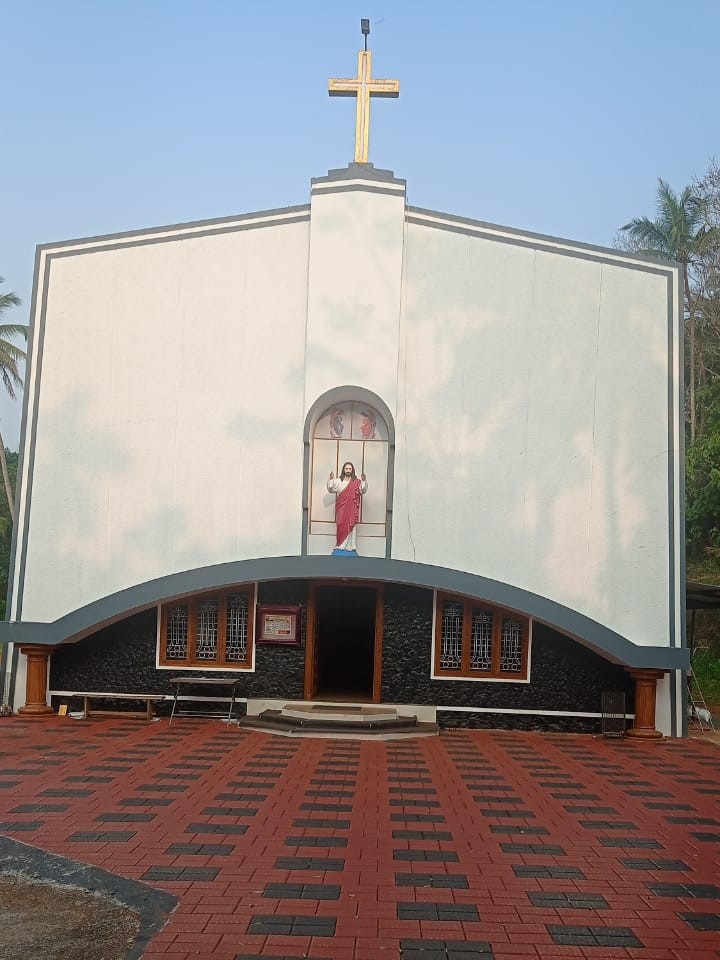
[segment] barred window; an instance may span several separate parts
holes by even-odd
[[[438,593],[435,629],[435,676],[460,678],[527,679],[529,635],[529,619],[484,603]]]
[[[252,626],[254,606],[254,591],[252,587],[234,589],[201,596],[195,596],[161,607],[159,665],[183,668],[190,666],[207,668],[246,669],[252,665]]]

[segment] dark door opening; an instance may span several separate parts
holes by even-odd
[[[316,670],[315,697],[326,699],[372,700],[373,690],[376,605],[376,589],[371,587],[355,587],[319,586],[315,592],[315,664]]]

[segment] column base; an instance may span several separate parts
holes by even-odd
[[[32,704],[19,707],[16,711],[16,714],[27,718],[42,717],[54,714],[53,708],[46,704]]]
[[[632,727],[625,732],[625,736],[628,738],[640,740],[660,740],[665,739],[665,736],[659,731],[655,729],[648,729]]]

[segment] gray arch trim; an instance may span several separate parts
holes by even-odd
[[[51,623],[0,623],[0,641],[56,645],[67,640],[77,640],[114,621],[177,597],[246,582],[309,579],[380,581],[445,590],[479,598],[521,612],[560,630],[609,659],[628,667],[672,670],[688,668],[688,651],[682,648],[639,646],[597,622],[563,605],[511,585],[454,569],[407,561],[369,558],[342,558],[327,556],[291,556],[236,561],[181,572],[136,585],[91,603]]]
[[[302,554],[306,556],[309,531],[309,479],[312,432],[319,417],[331,406],[338,403],[357,402],[366,403],[380,413],[385,420],[388,430],[388,458],[386,504],[386,559],[390,559],[392,543],[393,479],[394,475],[395,433],[394,418],[388,406],[377,394],[363,387],[351,385],[342,385],[325,392],[312,404],[306,416],[303,433],[304,454],[303,461],[302,516]]]

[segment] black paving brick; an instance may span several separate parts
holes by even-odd
[[[648,883],[646,885],[654,895],[664,897],[684,897],[710,899],[720,899],[720,887],[712,884],[688,884],[678,883],[674,884]]]
[[[497,834],[508,834],[535,835],[539,836],[548,835],[549,831],[545,827],[518,825],[490,824],[490,832]]]
[[[409,873],[395,873],[395,885],[402,887],[426,887],[460,889],[469,889],[468,877],[464,874],[431,874]]]
[[[119,805],[122,806],[168,806],[172,804],[173,800],[168,798],[155,798],[134,797],[130,798],[124,798],[119,800]]]
[[[401,813],[395,813],[390,815],[390,821],[395,822],[435,823],[446,823],[446,818],[444,815],[436,814]]]
[[[558,845],[538,843],[539,844],[521,843],[513,843],[507,842],[500,845],[504,853],[529,854],[553,856],[567,856],[566,852],[563,847]]]
[[[175,843],[166,849],[166,853],[172,855],[192,855],[215,856],[227,856],[231,855],[235,848],[233,844],[211,844],[197,843],[191,844]]]
[[[584,790],[585,784],[573,781],[561,782],[555,780],[549,781],[539,782],[539,787],[557,790],[559,787],[567,790]]]
[[[679,917],[693,929],[697,931],[709,932],[720,931],[720,914],[702,913],[678,913]]]
[[[522,864],[513,865],[513,870],[516,876],[522,878],[549,879],[577,879],[582,880],[586,879],[584,874],[579,868],[575,867],[562,868],[553,866],[530,866]]]
[[[151,822],[158,815],[153,813],[138,813],[108,812],[97,815],[95,819],[96,822]]]
[[[606,847],[636,848],[639,849],[664,849],[663,844],[654,839],[645,839],[629,837],[602,837],[599,842]]]
[[[696,832],[692,834],[693,838],[700,842],[720,842],[720,833],[706,832]]]
[[[397,830],[393,830],[392,835],[392,839],[422,840],[452,841],[453,837],[451,831]]]
[[[74,798],[89,797],[93,795],[94,791],[89,789],[51,788],[43,791],[38,795],[45,797],[70,798]]]
[[[552,909],[579,909],[602,910],[609,909],[609,905],[605,898],[599,894],[578,893],[579,892],[528,892],[528,896],[533,906]]]
[[[330,900],[338,900],[340,896],[340,885],[324,884],[301,884],[279,883],[267,883],[263,893],[263,897],[283,899]]]
[[[392,794],[415,795],[434,795],[438,792],[435,788],[429,787],[425,788],[419,787],[418,788],[402,786],[389,787],[389,793]]]
[[[156,866],[148,869],[141,879],[146,880],[175,881],[213,881],[219,872],[219,868],[207,867],[164,867]]]
[[[490,809],[482,809],[480,812],[482,816],[490,818],[491,817],[511,819],[534,819],[536,815],[532,812],[527,810],[509,809],[502,809],[492,808]]]
[[[78,831],[67,838],[68,842],[99,842],[103,843],[118,842],[118,843],[127,842],[136,836],[136,831]]]
[[[250,807],[211,806],[203,809],[200,814],[207,816],[221,816],[244,817],[251,817],[257,815],[259,809]]]
[[[630,928],[620,927],[603,927],[572,925],[547,924],[546,929],[556,945],[581,946],[634,947],[642,948],[643,944]]]
[[[214,796],[213,800],[239,803],[244,802],[259,803],[267,800],[267,795],[251,793],[250,794],[232,793],[221,793]],[[185,789],[184,787],[179,789]]]
[[[503,804],[521,804],[525,802],[522,798],[503,794],[499,796],[478,795],[474,795],[473,799],[476,803],[484,805]]]
[[[617,814],[617,811],[613,807],[590,806],[565,805],[564,808],[568,813],[575,814],[586,814],[590,813],[595,814]]]
[[[665,818],[669,823],[681,825],[695,825],[720,826],[720,821],[714,818],[692,817],[681,817],[669,816]]]
[[[476,906],[467,904],[438,904],[422,902],[418,903],[397,903],[397,919],[449,922],[476,922],[480,919]]]
[[[312,797],[331,797],[343,799],[352,799],[354,796],[354,791],[347,791],[332,789],[325,790],[321,789],[309,789],[305,791],[305,796]]]
[[[559,792],[550,794],[552,798],[560,800],[585,801],[596,801],[600,799],[598,795],[582,793],[572,793]]]
[[[336,918],[309,916],[299,916],[273,914],[253,916],[247,929],[247,934],[252,935],[257,934],[281,936],[323,937],[331,937],[335,936]]]
[[[308,802],[300,805],[300,810],[323,812],[330,812],[347,813],[352,812],[353,808],[351,804],[340,804],[318,803]]]
[[[599,820],[596,821],[580,820],[579,825],[586,829],[609,830],[635,830],[639,829],[637,825],[631,822],[623,821]]]
[[[347,838],[341,837],[318,837],[310,836],[308,837],[289,837],[284,841],[284,845],[289,846],[301,847],[305,846],[320,847],[334,847],[338,848],[347,846],[348,842]]]
[[[401,799],[389,799],[390,806],[418,806],[430,808],[439,808],[441,805],[440,801],[410,798],[403,798]]]
[[[55,812],[59,813],[64,812],[70,809],[71,804],[33,803],[27,803],[25,804],[20,804],[10,810],[9,813],[48,813]]]
[[[651,790],[627,790],[626,792],[628,796],[643,797],[672,797],[671,793],[667,791]]]
[[[478,941],[455,941],[402,939],[400,946],[400,960],[493,960],[493,953],[490,943]]]
[[[4,821],[0,823],[0,832],[30,832],[39,829],[44,825],[44,821]]]
[[[458,854],[452,851],[418,850],[393,850],[393,859],[398,860],[416,862],[459,862]]]
[[[227,835],[242,835],[246,833],[248,829],[247,825],[229,824],[217,824],[193,823],[186,826],[185,833],[205,833]]]
[[[626,859],[620,859],[620,863],[630,869],[643,870],[685,872],[690,872],[692,867],[680,860],[641,858],[628,858]]]
[[[344,819],[299,818],[293,821],[293,826],[298,827],[316,828],[341,829],[349,829],[352,821]]]
[[[154,792],[177,793],[181,793],[187,790],[187,785],[173,784],[142,784],[135,788],[139,792]]]
[[[116,778],[110,776],[76,775],[63,778],[63,782],[70,783],[112,783]]]
[[[278,857],[275,863],[275,868],[283,870],[312,870],[329,872],[334,871],[344,871],[345,863],[344,859],[301,857]]]

